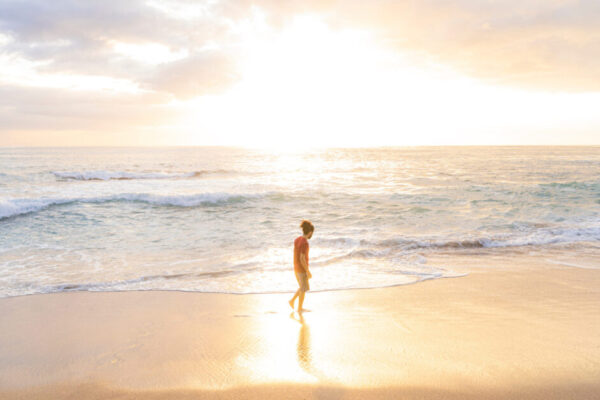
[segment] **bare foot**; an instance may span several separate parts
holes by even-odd
[[[294,300],[289,300],[288,303],[293,310],[294,308]]]

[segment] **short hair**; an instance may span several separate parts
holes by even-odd
[[[308,220],[302,220],[300,226],[302,229],[304,234],[308,234],[310,232],[314,231],[314,225]]]

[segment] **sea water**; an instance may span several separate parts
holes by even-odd
[[[294,239],[301,234],[299,221],[309,218],[317,228],[310,242],[311,289],[318,290],[376,287],[414,283],[429,279],[462,276],[448,267],[453,256],[485,251],[512,254],[524,251],[554,254],[549,261],[567,267],[600,268],[600,147],[442,147],[294,150],[265,150],[217,147],[147,148],[0,148],[0,297],[64,291],[173,290],[236,293],[286,292],[296,290],[292,259]]]

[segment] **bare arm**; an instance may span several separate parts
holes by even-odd
[[[300,253],[300,255],[299,260],[302,267],[305,271],[307,275],[310,279],[311,276],[311,273],[310,273],[307,261],[307,258],[305,253]]]

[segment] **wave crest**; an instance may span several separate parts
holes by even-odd
[[[99,180],[103,181],[112,180],[132,180],[155,179],[177,179],[196,178],[211,174],[223,174],[230,173],[233,171],[219,170],[204,170],[189,172],[139,172],[117,171],[109,171],[98,170],[94,171],[52,171],[53,175],[60,179],[67,180],[75,180],[90,181]]]
[[[100,203],[124,201],[129,202],[136,202],[166,206],[186,207],[209,206],[238,203],[251,199],[260,197],[263,195],[222,193],[205,193],[186,195],[163,195],[140,193],[124,193],[112,195],[92,197],[50,198],[32,198],[0,199],[0,220],[16,216],[40,211],[53,206],[70,204],[75,203]]]
[[[401,237],[379,240],[360,240],[343,237],[321,239],[318,243],[329,247],[353,249],[343,257],[378,257],[386,254],[392,250],[398,251],[439,250],[477,249],[544,245],[560,243],[571,243],[600,240],[600,228],[596,226],[589,227],[549,228],[545,227],[536,229],[532,232],[522,234],[518,232],[502,235],[469,239],[454,239],[450,238],[442,239],[418,239],[407,237]]]

